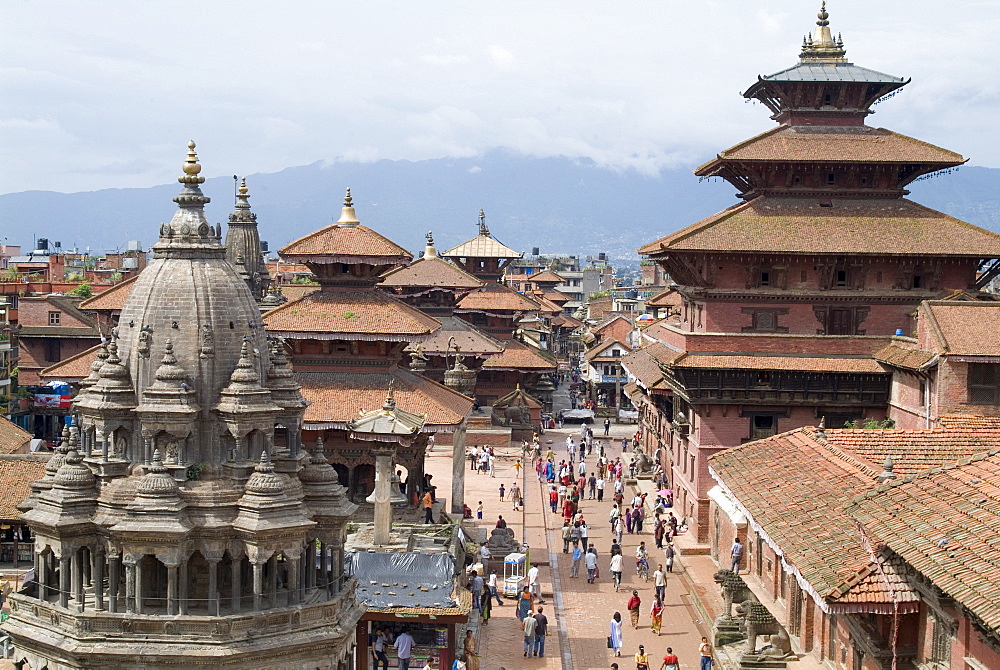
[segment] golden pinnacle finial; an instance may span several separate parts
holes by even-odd
[[[201,170],[201,166],[198,161],[198,157],[195,150],[196,144],[192,139],[188,144],[188,149],[187,160],[183,166],[183,170],[186,175],[194,176],[199,174]]]
[[[341,215],[336,223],[341,226],[348,227],[353,227],[359,225],[359,220],[357,219],[353,204],[350,187],[347,187]]]
[[[390,379],[386,398],[382,409],[391,410],[395,409],[396,405],[394,398],[394,380]]]
[[[243,198],[249,197],[249,193],[246,181],[246,177],[242,177],[240,185],[238,189],[238,195]]]
[[[830,22],[828,21],[829,15],[826,10],[825,0],[823,0],[820,11],[817,15],[818,20],[817,25],[821,27],[828,26]]]
[[[479,212],[479,231],[480,235],[490,237],[490,232],[487,226],[485,221],[486,217],[482,207]]]
[[[434,243],[432,230],[427,232],[426,236],[427,244],[433,246]]]

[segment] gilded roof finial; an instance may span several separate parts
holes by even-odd
[[[826,10],[825,0],[823,0],[821,4],[821,9],[817,16],[818,20],[816,21],[818,26],[824,27],[829,25],[828,19],[829,15]]]
[[[353,204],[350,187],[347,187],[341,217],[338,219],[337,224],[345,227],[353,227],[359,225],[359,220],[357,219]]]
[[[479,212],[479,233],[481,236],[490,237],[491,235],[488,227],[485,222],[485,214],[483,209],[481,208]]]
[[[243,177],[236,193],[236,202],[234,211],[229,217],[230,223],[252,223],[256,221],[256,215],[250,212],[250,208],[249,199],[250,195],[246,181],[246,177]]]
[[[391,411],[395,409],[396,403],[394,397],[394,383],[392,379],[390,379],[387,394],[385,401],[383,405],[383,409],[387,411]]]
[[[205,197],[199,186],[206,181],[205,177],[200,175],[202,168],[195,150],[196,144],[192,139],[188,144],[187,158],[182,166],[183,175],[178,178],[178,182],[185,186],[182,192],[172,200],[182,207],[191,206],[200,207],[209,202],[211,198]]]
[[[801,61],[807,61],[827,63],[837,63],[846,62],[846,52],[843,46],[843,42],[839,35],[835,40],[829,27],[829,17],[824,0],[821,5],[821,9],[817,15],[815,34],[810,33],[804,42],[800,55]]]
[[[434,243],[433,234],[430,230],[426,236],[427,243],[425,247],[424,258],[433,258],[438,256]]]

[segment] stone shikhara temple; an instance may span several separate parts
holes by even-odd
[[[249,284],[227,257],[220,230],[207,222],[199,163],[191,142],[174,219],[162,226],[153,261],[134,284],[113,337],[106,343],[74,404],[75,423],[22,507],[36,538],[35,582],[10,598],[12,616],[5,626],[16,643],[15,666],[37,668],[346,668],[362,609],[353,597],[353,580],[344,577],[342,548],[346,523],[356,506],[349,502],[319,443],[311,452],[299,440],[305,406],[279,341],[267,339]]]

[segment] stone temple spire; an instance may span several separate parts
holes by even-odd
[[[804,62],[814,62],[825,63],[846,62],[846,51],[842,40],[839,35],[835,40],[829,27],[828,14],[823,0],[820,11],[817,15],[816,28],[815,32],[804,38],[802,50],[800,54],[800,60]]]
[[[256,214],[251,211],[249,201],[250,195],[245,176],[237,191],[235,209],[229,216],[228,227],[225,241],[227,261],[235,265],[242,264],[245,274],[241,273],[256,300],[260,301],[266,295],[270,280],[263,258]]]
[[[163,257],[172,256],[199,258],[209,256],[216,257],[224,252],[224,247],[220,244],[221,226],[214,227],[209,224],[204,211],[204,205],[211,201],[204,195],[200,187],[206,180],[200,173],[202,168],[198,160],[194,141],[189,141],[186,162],[182,165],[183,174],[178,180],[184,187],[180,193],[172,199],[180,206],[170,222],[161,225],[159,241],[153,247],[154,252]]]

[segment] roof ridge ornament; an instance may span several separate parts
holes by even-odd
[[[486,217],[482,207],[479,212],[479,235],[487,237],[491,237],[491,234],[487,225],[485,221]]]
[[[200,208],[211,200],[200,190],[200,185],[206,181],[205,177],[200,175],[202,168],[195,150],[196,144],[192,139],[188,144],[188,154],[182,168],[184,174],[177,179],[184,187],[180,194],[172,200],[181,207],[195,207]]]
[[[829,63],[846,63],[846,53],[840,33],[835,40],[829,27],[829,14],[826,10],[826,4],[823,0],[820,11],[817,15],[816,30],[803,40],[803,44],[799,59],[804,62]]]
[[[438,257],[437,251],[434,243],[433,234],[432,230],[427,232],[426,237],[426,244],[423,258],[434,258]]]
[[[343,227],[355,227],[361,223],[357,218],[353,204],[351,192],[351,188],[347,187],[341,215],[336,224]]]

